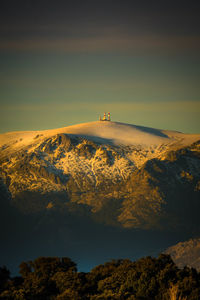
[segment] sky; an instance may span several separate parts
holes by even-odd
[[[63,127],[80,123],[95,121],[105,112],[111,112],[111,120],[156,128],[176,130],[188,133],[200,133],[200,17],[200,1],[132,0],[91,0],[73,1],[49,0],[0,0],[0,133],[18,130],[39,130]]]

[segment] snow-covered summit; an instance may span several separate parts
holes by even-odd
[[[12,150],[22,148],[25,146],[34,145],[42,140],[61,133],[83,137],[98,142],[107,143],[111,143],[115,145],[137,145],[149,147],[153,146],[166,145],[173,145],[180,146],[190,144],[200,139],[200,135],[185,134],[175,131],[170,131],[128,124],[124,123],[104,121],[98,121],[92,122],[79,124],[57,129],[38,131],[23,131],[9,132],[4,134],[0,134],[0,147],[3,149],[8,147],[14,149]]]
[[[108,121],[93,122],[80,124],[63,128],[63,133],[73,134],[95,139],[96,138],[100,138],[110,141],[114,144],[131,145],[143,145],[150,146],[157,145],[165,143],[169,143],[177,141],[183,141],[187,144],[192,142],[199,138],[200,138],[200,135],[194,135],[186,134],[175,131],[170,131],[141,126],[117,122],[106,122]]]

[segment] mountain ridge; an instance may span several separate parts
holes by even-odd
[[[199,272],[200,270],[200,238],[193,238],[187,241],[181,242],[168,248],[164,253],[169,254],[172,258],[175,263],[181,268],[185,266],[187,266],[191,268],[196,268]]]
[[[96,121],[94,122],[84,123],[56,129],[37,131],[21,131],[11,132],[0,134],[0,147],[7,143],[15,144],[18,143],[22,145],[26,142],[27,143],[32,141],[32,139],[42,139],[58,134],[70,134],[78,136],[82,136],[88,138],[101,138],[106,140],[113,140],[113,142],[117,141],[117,143],[122,142],[122,144],[128,145],[133,144],[133,145],[140,144],[144,143],[143,139],[146,138],[145,145],[152,145],[161,143],[170,139],[170,142],[178,142],[183,144],[183,145],[194,142],[198,139],[200,139],[200,135],[196,134],[186,134],[175,131],[164,130],[141,126],[109,121]],[[120,134],[126,135],[122,140],[118,139]],[[16,138],[18,139],[16,143]]]

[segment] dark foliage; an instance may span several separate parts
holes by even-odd
[[[196,300],[200,299],[200,274],[195,269],[191,269],[187,267],[180,269],[176,266],[169,255],[161,254],[158,258],[146,257],[134,262],[127,259],[113,260],[102,265],[96,267],[87,273],[78,272],[75,263],[68,258],[48,257],[40,257],[32,261],[20,263],[20,277],[10,278],[10,272],[4,267],[0,268],[0,299],[16,299],[25,300],[43,299],[62,300],[107,299],[116,299],[121,300],[125,299],[134,300],[168,300],[173,299],[186,300],[184,299]]]

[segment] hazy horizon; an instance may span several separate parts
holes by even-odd
[[[187,133],[200,133],[199,119],[200,111],[200,37],[199,2],[177,1],[160,3],[160,1],[81,1],[2,1],[0,15],[0,133],[19,130],[38,130],[49,129],[98,120],[100,114],[106,111],[111,111],[112,120],[127,123],[156,128],[181,131]]]

